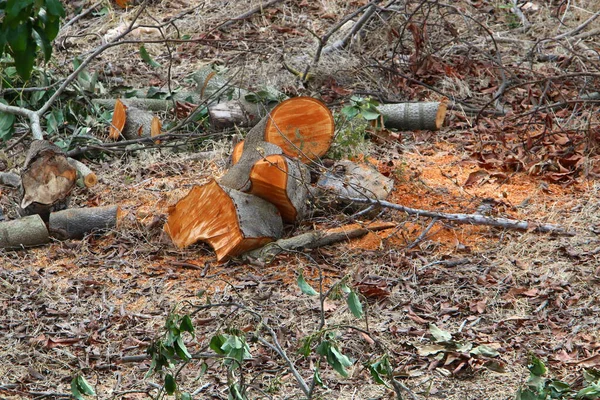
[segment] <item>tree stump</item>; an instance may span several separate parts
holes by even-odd
[[[39,214],[46,222],[50,212],[61,210],[68,206],[69,197],[77,179],[77,170],[70,163],[62,150],[50,142],[43,140],[36,140],[31,144],[21,175],[21,187],[22,193],[20,205],[20,215],[26,215]]]

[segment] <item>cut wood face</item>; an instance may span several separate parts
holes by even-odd
[[[182,199],[174,206],[170,207],[168,220],[163,229],[170,235],[176,246],[183,248],[199,241],[204,241],[210,244],[216,252],[218,262],[261,246],[280,237],[282,229],[281,217],[275,207],[258,197],[221,187],[216,181],[212,181],[202,186],[196,186]]]
[[[21,203],[21,208],[25,208],[34,202],[45,205],[51,205],[58,201],[67,197],[70,193],[76,181],[77,175],[76,169],[71,166],[63,155],[52,152],[43,152],[29,165],[22,175],[22,182],[24,194]]]
[[[118,140],[121,135],[126,122],[127,116],[127,109],[128,107],[123,104],[121,100],[117,99],[115,104],[112,121],[109,130],[109,139],[114,141]]]
[[[331,112],[326,105],[316,99],[308,97],[295,97],[282,102],[273,109],[267,122],[264,137],[265,141],[275,144],[282,148],[285,154],[291,157],[297,157],[305,163],[323,156],[329,150],[334,134],[334,120]]]
[[[279,155],[273,155],[257,162],[253,167],[250,174],[250,179],[252,184],[250,193],[260,197],[268,201],[276,206],[280,212],[284,221],[289,222],[295,222],[297,215],[297,211],[287,193],[288,179],[294,179],[289,177],[288,166],[284,157]]]

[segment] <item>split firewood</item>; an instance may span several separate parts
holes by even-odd
[[[81,239],[86,235],[93,232],[100,232],[116,228],[118,225],[118,220],[120,216],[120,210],[118,206],[108,206],[104,207],[98,207],[75,209],[68,209],[51,213],[49,217],[49,231],[51,236],[61,240],[70,239]]]
[[[270,155],[256,162],[253,166],[250,172],[250,177],[251,186],[249,193],[257,196],[275,205],[281,214],[283,221],[289,223],[293,223],[302,219],[306,214],[308,203],[308,186],[310,183],[310,174],[307,167],[297,159],[291,159],[281,155]]]
[[[359,164],[346,160],[342,160],[336,162],[329,170],[321,175],[312,191],[313,198],[317,209],[346,209],[351,212],[355,212],[364,210],[372,205],[345,201],[342,199],[347,198],[365,197],[376,200],[383,200],[387,198],[393,189],[393,180],[383,175],[372,167],[364,164]],[[376,207],[371,207],[376,211]]]
[[[202,186],[195,186],[188,194],[169,209],[169,216],[164,228],[176,246],[182,248],[200,241],[205,241],[213,247],[218,261],[222,261],[262,246],[281,237],[283,228],[282,219],[276,207],[268,202],[256,196],[240,192],[221,185],[214,180]]]
[[[283,153],[282,149],[276,145],[263,141],[254,141],[256,142],[246,144],[243,152],[238,162],[231,167],[220,179],[219,183],[232,189],[247,192],[251,189],[250,172],[256,162],[268,156],[275,155],[279,155]]]
[[[264,263],[271,262],[278,254],[288,251],[300,251],[304,249],[312,249],[337,243],[343,241],[349,240],[363,236],[370,232],[378,231],[392,228],[397,225],[393,223],[374,223],[363,227],[356,224],[322,231],[312,231],[289,238],[277,240],[257,249],[245,253],[242,257],[248,259],[253,262]]]
[[[46,226],[40,215],[30,215],[22,218],[4,222],[0,222],[0,248],[20,248],[43,245],[49,242],[49,234]]]
[[[52,143],[44,140],[36,140],[31,144],[21,175],[21,186],[22,194],[20,202],[20,215],[40,214],[46,221],[50,212],[65,209],[68,205],[69,197],[77,179],[77,170],[70,165],[63,151]]]
[[[415,103],[408,103],[386,104],[379,105],[377,109],[385,119],[385,127],[404,131],[419,130],[430,130],[435,131],[440,129],[443,125],[445,119],[447,108],[446,102],[419,102]]]

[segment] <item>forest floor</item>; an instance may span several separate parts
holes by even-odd
[[[119,205],[123,213],[119,228],[102,235],[90,235],[81,241],[57,241],[41,248],[0,252],[0,399],[68,398],[73,377],[81,373],[94,387],[99,399],[143,399],[157,396],[162,379],[155,375],[145,377],[151,361],[141,356],[162,333],[169,314],[193,314],[195,337],[185,336],[190,353],[208,353],[210,338],[231,328],[271,340],[256,318],[257,316],[275,332],[284,351],[309,384],[320,359],[314,347],[307,358],[299,354],[304,339],[320,331],[322,318],[342,352],[353,361],[345,378],[323,362],[319,363],[324,386],[315,388],[315,399],[381,399],[398,397],[392,388],[373,381],[367,367],[387,355],[394,366],[394,377],[408,389],[402,391],[403,399],[511,399],[528,378],[527,364],[533,353],[550,367],[548,376],[568,382],[576,389],[582,388],[584,368],[600,368],[600,184],[594,179],[600,166],[597,104],[568,105],[559,109],[535,109],[539,105],[577,98],[580,75],[589,88],[599,88],[596,61],[585,64],[581,46],[560,41],[599,28],[596,20],[565,39],[557,39],[550,62],[526,58],[535,40],[571,31],[600,10],[593,0],[568,8],[553,2],[526,3],[535,5],[533,11],[525,9],[529,30],[518,30],[522,21],[502,1],[461,1],[444,8],[438,2],[405,2],[388,20],[382,15],[345,51],[323,57],[314,71],[316,78],[305,85],[282,67],[281,57],[301,68],[311,63],[317,44],[313,34],[321,35],[366,1],[284,1],[210,35],[213,44],[185,43],[166,49],[163,43],[147,44],[148,52],[162,67],[152,68],[139,57],[138,45],[120,45],[104,53],[90,66],[111,93],[123,86],[166,88],[170,61],[171,87],[189,87],[189,74],[212,62],[236,71],[236,84],[257,90],[269,84],[290,94],[321,97],[335,113],[352,93],[390,101],[439,101],[445,96],[456,100],[440,132],[400,132],[377,140],[373,134],[351,154],[394,179],[394,189],[387,201],[414,208],[453,213],[475,213],[563,225],[571,237],[430,220],[384,209],[374,221],[394,222],[395,228],[370,233],[362,238],[305,252],[278,255],[272,263],[259,266],[236,260],[217,264],[213,251],[203,243],[181,250],[176,248],[162,230],[167,211],[194,186],[224,174],[230,149],[230,136],[213,135],[194,151],[211,150],[216,157],[205,159],[192,151],[143,150],[128,155],[110,155],[89,164],[99,176],[99,184],[89,189],[77,189],[70,206]],[[252,358],[230,375],[220,358],[197,358],[180,370],[177,378],[179,389],[195,394],[194,398],[227,399],[232,380],[242,384],[248,399],[304,398],[301,389],[281,357],[259,341],[248,343]],[[175,23],[181,35],[195,38],[260,2],[207,1],[195,7],[192,1],[151,1],[141,20],[149,26],[181,14]],[[57,71],[68,70],[73,56],[96,47],[120,29],[139,8],[121,9],[108,2],[61,33],[66,43],[57,54]],[[301,271],[310,285],[325,292],[341,282],[361,293],[365,317],[353,317],[343,296],[326,299],[322,308],[318,298],[301,292],[296,279]],[[287,235],[369,221],[342,214],[316,217],[286,228]],[[511,110],[506,116],[465,112],[467,100],[471,105],[495,111],[492,99],[503,83],[501,69],[512,83],[530,80],[537,83],[510,86],[500,100]],[[432,335],[431,324],[451,334],[454,345],[485,346],[496,351],[482,355],[441,346]],[[498,40],[493,52],[479,23],[511,40]],[[154,29],[134,33],[139,41],[161,39]],[[578,39],[585,47],[597,51],[600,44],[592,36]],[[21,159],[27,143],[15,146],[9,157]],[[455,32],[460,40],[445,42]],[[539,83],[544,75],[557,78]],[[92,133],[105,139],[105,130]]]

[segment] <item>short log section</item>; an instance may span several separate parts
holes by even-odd
[[[250,174],[251,187],[249,193],[257,196],[275,205],[281,214],[283,221],[289,223],[294,223],[304,218],[307,210],[308,192],[308,186],[310,183],[310,174],[306,166],[296,159],[292,160],[282,155],[270,155],[256,162],[252,168]]]
[[[108,206],[104,207],[97,207],[74,209],[69,209],[49,214],[49,231],[51,236],[61,240],[70,239],[80,239],[93,232],[103,232],[117,227],[120,211],[118,206]]]
[[[31,215],[18,219],[4,222],[0,222],[0,248],[15,249],[27,247],[43,245],[49,242],[49,234],[43,219],[38,215]]]
[[[178,248],[182,248],[200,241],[205,241],[214,249],[218,262],[223,261],[248,251],[262,246],[281,237],[283,228],[282,219],[276,207],[259,197],[237,191],[220,185],[214,180],[202,186],[196,186],[183,198],[176,204],[169,208],[169,216],[164,228]]]
[[[419,102],[415,103],[407,103],[385,104],[377,106],[378,110],[384,118],[384,123],[385,127],[403,131],[420,130],[425,130],[438,131],[443,125],[447,110],[447,106],[446,102]]]

